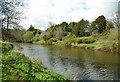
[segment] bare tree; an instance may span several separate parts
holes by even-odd
[[[13,27],[14,28],[15,27],[19,27],[20,20],[22,19],[23,15],[24,9],[26,2],[25,0],[0,0],[0,11],[1,9],[0,14],[0,24],[1,28],[7,28],[8,31],[8,28]]]
[[[115,27],[119,28],[120,26],[120,11],[119,11],[115,12],[115,13],[112,18],[111,20],[112,20],[115,26]]]

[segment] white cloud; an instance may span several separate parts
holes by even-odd
[[[116,4],[118,3],[113,4],[114,2],[118,2],[120,0],[105,0],[107,1],[101,0],[30,0],[29,8],[28,12],[25,13],[28,15],[26,15],[28,19],[25,20],[20,23],[23,24],[24,27],[29,28],[29,27],[31,24],[36,27],[41,29],[44,30],[48,27],[48,23],[51,22],[56,23],[60,23],[64,21],[70,22],[73,21],[78,21],[82,19],[82,18],[90,20],[94,20],[96,18],[100,15],[105,15],[107,17],[111,15],[111,14],[117,10],[114,9],[117,9],[117,5]],[[109,3],[110,2],[112,3]]]

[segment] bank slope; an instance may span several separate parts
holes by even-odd
[[[26,57],[18,51],[13,50],[13,46],[9,43],[2,43],[2,48],[1,47],[0,49],[2,49],[2,53],[3,51],[2,58],[2,80],[55,80],[59,81],[63,80],[67,80],[67,78],[61,75],[51,71],[46,68],[40,63],[36,62],[38,61],[33,61]]]
[[[114,28],[107,31],[102,32],[104,33],[98,34],[93,34],[92,36],[84,37],[80,37],[68,39],[61,42],[62,44],[63,42],[63,46],[64,45],[75,47],[79,47],[87,49],[98,50],[105,51],[114,52],[118,52],[118,29],[116,28]]]

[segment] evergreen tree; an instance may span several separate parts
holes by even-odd
[[[35,29],[31,24],[30,27],[28,30],[29,31],[33,31]]]

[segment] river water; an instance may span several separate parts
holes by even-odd
[[[22,47],[21,51],[27,56],[38,60],[42,61],[43,65],[48,68],[48,69],[63,75],[70,78],[70,79],[75,80],[114,80],[118,78],[118,55],[113,53],[106,52],[94,51],[90,50],[86,50],[79,48],[74,48],[58,46],[48,46],[42,45],[24,44],[20,44],[21,48]]]

